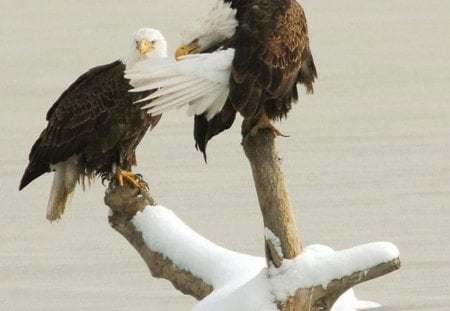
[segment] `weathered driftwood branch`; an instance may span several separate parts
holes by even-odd
[[[283,259],[290,259],[299,255],[303,251],[289,199],[278,155],[275,148],[275,135],[272,130],[261,130],[254,136],[248,135],[243,141],[243,148],[251,166],[255,185],[265,227],[272,231],[280,241],[283,258],[277,252],[275,247],[269,239],[265,239],[266,260],[277,268],[281,266]],[[400,262],[397,258],[393,263],[385,263],[369,269],[362,274],[358,272],[339,280],[333,280],[324,290],[321,286],[297,290],[296,294],[287,301],[278,303],[278,308],[283,311],[330,310],[335,301],[348,289],[360,283],[382,275],[400,268]]]
[[[189,272],[177,267],[170,259],[163,256],[163,255],[152,250],[146,245],[140,232],[136,230],[134,224],[130,221],[138,211],[142,211],[146,205],[156,205],[148,190],[141,190],[133,189],[126,184],[124,187],[115,187],[111,184],[105,194],[105,204],[111,208],[112,214],[109,218],[110,223],[113,228],[128,240],[129,243],[134,247],[144,260],[153,276],[159,278],[163,278],[168,280],[181,292],[192,296],[199,300],[207,296],[213,289],[211,285],[194,276]]]
[[[113,211],[109,218],[111,226],[128,240],[134,247],[145,261],[153,276],[168,279],[178,290],[201,300],[212,292],[213,287],[201,279],[180,268],[168,257],[149,248],[149,244],[145,243],[141,233],[134,225],[133,218],[139,210],[151,208],[155,204],[148,191],[140,191],[127,186],[117,187],[110,186],[105,195],[105,202]],[[398,258],[385,263],[378,264],[365,270],[356,272],[338,279],[332,280],[325,288],[318,286],[311,288],[299,288],[295,295],[286,301],[277,303],[280,310],[311,310],[315,311],[329,310],[338,297],[348,289],[360,283],[396,270],[401,266]],[[268,244],[270,248],[274,247],[273,254],[278,254],[274,245]],[[226,267],[226,273],[231,273],[232,267]],[[276,258],[281,262],[284,258]],[[242,268],[236,267],[237,271]]]
[[[270,230],[274,235],[280,239],[283,258],[290,259],[299,255],[302,251],[302,245],[298,233],[292,208],[290,203],[284,178],[281,169],[280,163],[281,161],[275,149],[275,135],[271,129],[260,130],[255,136],[248,135],[244,140],[242,144],[246,155],[249,161],[251,166],[259,203],[263,218],[264,226]],[[281,265],[280,258],[270,240],[266,240],[266,259],[276,267]]]
[[[389,262],[380,264],[363,271],[355,272],[352,274],[336,280],[331,281],[326,288],[319,286],[313,287],[313,288],[299,289],[296,294],[291,300],[291,305],[296,307],[292,309],[279,304],[280,310],[298,310],[321,311],[329,311],[338,298],[345,292],[356,285],[361,283],[381,276],[396,270],[400,268],[401,263],[399,257]]]
[[[280,267],[284,258],[291,259],[299,255],[302,251],[302,245],[298,233],[283,174],[281,170],[280,159],[275,149],[275,134],[271,129],[259,130],[255,136],[249,135],[244,139],[242,143],[244,151],[250,163],[264,225],[267,228],[280,240],[282,255],[282,259],[269,239],[265,240],[266,259],[269,265],[271,264],[278,268]],[[286,302],[278,303],[279,310],[308,310],[300,308],[303,297],[299,291],[295,296],[290,298]]]
[[[266,251],[266,260],[270,267],[278,268],[283,264],[283,260],[294,258],[301,254],[302,248],[285,184],[274,142],[275,137],[272,131],[264,130],[253,136],[249,136],[243,143],[243,147],[251,165],[259,202],[265,227],[271,231],[266,233],[265,247]],[[153,276],[169,280],[177,289],[198,299],[202,299],[211,293],[213,289],[212,285],[177,266],[170,258],[153,250],[145,243],[141,233],[134,225],[133,218],[137,212],[156,204],[148,191],[134,189],[126,185],[122,187],[115,187],[111,184],[105,195],[105,203],[111,208],[112,213],[109,219],[111,226],[129,241],[145,261]],[[318,286],[311,288],[299,288],[293,296],[282,302],[276,302],[279,309],[285,311],[329,311],[337,299],[348,289],[362,282],[378,277],[400,268],[400,260],[396,258],[388,262],[378,264],[363,271],[359,271],[338,279],[332,280],[326,287]]]

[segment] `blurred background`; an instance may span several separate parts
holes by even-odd
[[[277,143],[303,244],[321,243],[338,250],[373,241],[392,241],[400,250],[403,267],[398,271],[356,287],[357,297],[383,304],[382,310],[450,310],[450,228],[450,93],[448,89],[450,74],[449,2],[444,0],[358,0],[321,1],[303,0],[302,4],[307,14],[312,49],[319,75],[313,96],[302,95],[286,120],[276,125],[290,138],[278,138]],[[55,100],[78,76],[90,68],[126,56],[132,33],[142,26],[158,28],[166,36],[171,56],[180,41],[179,33],[198,16],[204,14],[212,4],[210,0],[98,1],[57,1],[7,0],[0,3],[0,120],[1,166],[3,179],[0,185],[1,210],[0,225],[0,310],[187,310],[196,300],[178,292],[166,281],[152,278],[140,257],[128,243],[108,225],[106,208],[103,203],[104,188],[99,180],[87,191],[76,190],[72,208],[59,223],[48,224],[45,215],[52,174],[41,177],[19,193],[17,189],[32,145],[46,124],[45,114]],[[157,202],[171,209],[190,226],[217,244],[240,252],[263,256],[263,227],[249,166],[240,145],[240,118],[230,130],[210,141],[207,166],[200,153],[195,150],[192,135],[193,121],[181,110],[165,114],[158,126],[144,138],[138,149],[138,171],[144,175]]]

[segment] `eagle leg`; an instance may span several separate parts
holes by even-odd
[[[136,175],[129,171],[123,170],[118,170],[117,174],[116,172],[116,177],[117,181],[120,186],[123,186],[125,181],[135,188],[142,189],[148,189],[148,184],[144,181],[140,175]]]
[[[280,130],[273,125],[265,112],[263,112],[255,125],[251,128],[250,133],[251,136],[255,136],[258,132],[259,130],[267,128],[273,131],[276,135],[277,136],[288,137],[290,136],[282,134]]]

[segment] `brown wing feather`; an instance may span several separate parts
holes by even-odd
[[[243,128],[244,135],[258,118],[260,113],[264,112],[272,119],[277,119],[285,116],[291,108],[292,100],[297,100],[298,96],[296,82],[304,84],[307,88],[308,92],[312,92],[312,85],[317,75],[313,59],[309,47],[306,18],[302,7],[294,0],[224,0],[230,3],[233,8],[237,9],[236,19],[240,22],[234,37],[227,42],[217,45],[235,48],[235,56],[233,60],[230,81],[230,93],[223,110],[216,115],[212,121],[207,121],[205,116],[197,116],[194,123],[194,135],[196,143],[196,147],[202,151],[206,160],[206,147],[209,139],[230,127],[234,121],[237,110],[246,119]]]
[[[312,83],[316,75],[315,71],[304,69],[305,73],[300,78],[301,68],[304,63],[308,66],[314,66],[309,48],[306,19],[302,7],[295,1],[273,0],[262,0],[254,3],[243,16],[236,33],[236,52],[232,67],[232,73],[230,81],[230,99],[233,106],[245,118],[253,117],[264,110],[272,120],[286,115],[291,106],[291,99],[296,99],[297,95],[296,86],[297,81],[301,82],[312,88]],[[303,62],[305,53],[309,55],[308,61]]]
[[[89,159],[90,154],[97,152],[104,153],[106,157],[113,157],[113,149],[121,139],[126,139],[122,125],[129,120],[123,120],[125,111],[132,106],[133,97],[128,91],[130,87],[127,80],[123,78],[125,66],[121,61],[116,61],[109,64],[93,68],[79,77],[58,99],[47,113],[48,124],[32,147],[29,157],[29,163],[21,180],[20,190],[30,182],[50,169],[50,164],[54,164],[67,159],[73,155],[83,153],[83,160],[87,170],[105,169],[111,163],[91,163],[96,159]],[[146,118],[146,114],[142,111],[143,115],[137,117]],[[146,126],[144,133],[151,122],[148,120]],[[132,108],[139,112],[138,106]]]

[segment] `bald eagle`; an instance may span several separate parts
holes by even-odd
[[[188,104],[189,108],[188,112],[195,115],[194,128],[194,136],[197,148],[205,154],[207,143],[214,136],[231,126],[238,111],[243,116],[242,135],[255,134],[259,129],[268,127],[281,134],[269,121],[286,117],[291,108],[291,103],[298,99],[297,83],[301,83],[306,86],[307,93],[313,93],[313,83],[317,74],[310,48],[306,18],[301,5],[295,0],[219,0],[208,14],[186,29],[182,35],[182,44],[176,51],[178,62],[167,60],[163,62],[143,61],[127,72],[127,77],[142,84],[135,92],[148,90],[157,87],[158,91],[150,95],[147,99],[156,99],[146,106],[153,115]]]
[[[135,32],[126,64],[120,60],[92,68],[82,75],[66,89],[49,110],[46,117],[48,124],[32,147],[29,156],[29,161],[20,183],[19,191],[44,173],[51,171],[55,172],[47,209],[47,218],[51,221],[59,219],[70,204],[77,181],[89,180],[98,175],[109,180],[115,174],[120,184],[125,180],[136,186],[140,186],[131,172],[131,167],[136,164],[135,149],[148,129],[154,127],[162,115],[152,116],[148,114],[138,105],[132,105],[139,97],[129,92],[130,86],[129,81],[124,76],[124,72],[127,67],[143,59],[167,57],[167,47],[165,39],[157,29],[143,28]]]

